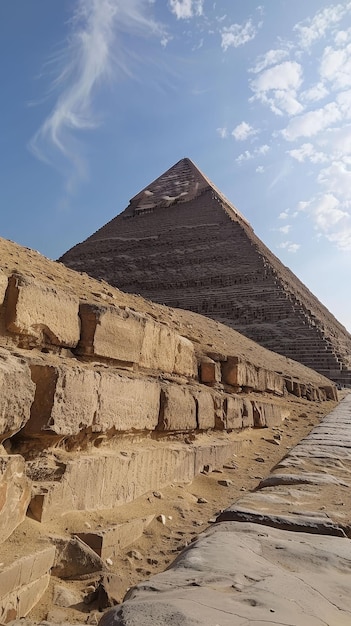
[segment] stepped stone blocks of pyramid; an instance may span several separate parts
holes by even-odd
[[[0,238],[0,625],[28,616],[56,577],[69,580],[97,571],[105,573],[104,556],[119,553],[119,546],[133,540],[150,522],[149,513],[112,528],[103,516],[108,511],[116,520],[118,507],[166,487],[188,483],[206,469],[221,469],[225,463],[250,446],[253,429],[280,428],[292,411],[300,415],[302,406],[315,405],[314,412],[338,401],[337,387],[322,375],[298,363],[267,350],[228,327],[191,312],[170,309],[129,294],[45,258],[37,253]],[[87,519],[97,514],[106,521],[92,528]]]
[[[189,159],[184,158],[135,196],[124,211],[86,240],[65,253],[60,260],[69,267],[105,281],[129,293],[136,293],[156,302],[197,312],[224,323],[269,349],[296,360],[342,384],[351,384],[351,335],[304,285],[259,239],[248,222],[214,185],[207,179]]]

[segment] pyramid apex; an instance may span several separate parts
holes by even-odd
[[[184,157],[146,187],[130,200],[130,204],[127,211],[130,207],[136,215],[160,206],[169,206],[175,203],[181,203],[190,201],[204,191],[210,189],[224,205],[225,210],[236,213],[235,214],[248,224],[245,218],[218,189],[207,176],[203,174],[196,164],[188,157]]]

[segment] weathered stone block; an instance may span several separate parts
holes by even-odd
[[[80,577],[95,572],[101,571],[104,565],[97,553],[78,536],[75,536],[69,539],[54,535],[49,537],[56,548],[55,558],[52,569],[52,575],[63,579]]]
[[[92,532],[76,533],[77,536],[96,552],[96,554],[104,560],[108,558],[114,559],[119,554],[121,550],[137,541],[143,534],[145,530],[154,519],[154,515],[150,515],[146,517],[133,519],[125,523],[115,525],[98,531]]]
[[[40,599],[47,587],[49,582],[49,573],[54,561],[55,553],[55,548],[51,546],[43,549],[39,549],[34,553],[15,560],[10,565],[3,567],[0,573],[0,623],[5,624],[17,618],[25,617]]]
[[[97,356],[132,363],[139,363],[144,334],[145,318],[131,311],[121,309],[118,307],[105,307],[88,304],[80,304],[79,313],[81,320],[81,336],[78,349],[81,354]]]
[[[207,464],[217,468],[242,447],[242,441],[211,438],[211,443],[199,445],[194,442],[192,446],[178,442],[149,442],[148,446],[135,446],[132,451],[123,449],[123,454],[114,449],[94,450],[87,454],[82,453],[69,459],[65,454],[61,457],[56,451],[55,456],[65,466],[61,479],[43,483],[36,483],[35,488],[37,493],[34,514],[38,521],[45,522],[61,516],[70,511],[112,509],[131,501],[150,491],[159,490],[172,483],[187,483]]]
[[[12,533],[19,524],[24,520],[31,497],[31,481],[26,477],[25,470],[25,462],[23,457],[19,455],[0,456],[0,543],[5,541]]]
[[[197,362],[195,354],[194,346],[192,342],[184,337],[178,336],[176,344],[175,355],[174,373],[184,376],[194,378],[198,376],[197,367]]]
[[[192,392],[195,399],[196,406],[197,424],[197,428],[201,430],[206,430],[211,429],[215,427],[215,413],[214,400],[212,394],[205,390],[197,389]]]
[[[30,370],[27,364],[21,359],[13,356],[5,350],[0,349],[0,441],[5,439],[12,435],[22,428],[29,419],[31,406],[34,399],[35,386],[31,378]]]
[[[284,380],[283,376],[271,371],[267,370],[267,378],[266,391],[272,392],[276,395],[283,396],[284,394]]]
[[[215,418],[215,429],[220,430],[224,430],[226,427],[226,407],[225,398],[224,394],[217,393],[213,395],[214,406]]]
[[[280,406],[269,403],[253,400],[255,401],[251,401],[253,412],[253,416],[254,426],[259,428],[276,426],[282,423],[282,416]]]
[[[213,360],[208,357],[202,357],[200,365],[200,378],[202,383],[207,384],[215,384],[221,382],[221,367],[220,363]]]
[[[226,429],[242,429],[243,425],[243,400],[235,396],[229,396],[229,395],[225,397],[225,406],[226,422],[225,420]]]
[[[266,391],[270,393],[281,396],[284,394],[284,386],[285,382],[283,377],[275,372],[262,368],[258,368],[258,385],[257,389],[261,391]]]
[[[168,385],[161,388],[161,397],[160,416],[158,430],[180,430],[180,431],[196,429],[197,425],[196,420],[196,410],[195,401],[188,389],[178,385]]]
[[[256,367],[252,364],[242,360],[237,357],[228,357],[228,360],[222,364],[222,373],[223,381],[228,384],[234,386],[246,387],[254,389],[258,389],[258,372]]]
[[[136,430],[155,429],[158,422],[160,399],[160,384],[146,379],[129,379],[104,370],[95,370],[80,365],[58,367],[31,364],[32,377],[36,384],[36,392],[30,419],[23,431],[28,435],[47,434],[51,433],[60,436],[74,436],[86,428],[91,428],[95,432],[106,432],[112,429],[123,431],[132,429]]]
[[[98,400],[99,374],[94,370],[76,365],[68,367],[64,366],[59,367],[46,365],[39,365],[31,364],[32,379],[36,384],[36,391],[30,418],[24,429],[25,435],[52,434],[62,436],[74,436],[84,429],[92,426],[94,417],[98,409]]]
[[[177,342],[180,336],[167,326],[155,322],[151,319],[147,319],[145,326],[145,330],[143,340],[140,359],[139,363],[141,367],[158,370],[170,373],[174,371]]]
[[[338,399],[337,394],[337,390],[335,386],[333,385],[327,386],[329,385],[321,387],[325,392],[326,396],[328,400],[336,400]]]
[[[6,274],[1,270],[0,271],[0,307],[3,303],[4,299],[8,283],[8,278]]]
[[[242,417],[243,421],[243,428],[250,428],[254,426],[253,407],[251,401],[247,398],[243,398],[243,413]]]
[[[75,347],[79,341],[80,331],[80,324],[78,315],[79,301],[77,297],[51,285],[41,283],[19,275],[14,275],[9,278],[8,297],[6,307],[6,324],[9,331],[20,335],[24,335],[33,339],[38,343],[50,344],[71,347]]]
[[[132,379],[100,371],[100,381],[98,393],[98,403],[96,415],[93,421],[93,431],[104,432],[113,428],[118,431],[139,430],[153,430],[157,427],[160,407],[160,384],[155,381],[144,379]]]

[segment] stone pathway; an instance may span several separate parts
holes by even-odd
[[[156,626],[167,625],[178,626],[349,626],[351,622],[351,510],[351,393],[280,462],[254,492],[246,494],[219,516],[215,525],[203,534],[181,554],[168,570],[135,587],[129,594],[123,604],[105,614],[99,626]]]

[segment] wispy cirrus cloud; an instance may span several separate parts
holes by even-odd
[[[123,42],[124,35],[133,34],[140,37],[151,36],[158,36],[160,41],[164,40],[165,33],[162,26],[149,15],[150,3],[142,0],[76,0],[69,25],[69,33],[63,51],[51,61],[57,72],[50,91],[57,94],[56,101],[51,111],[30,142],[29,147],[38,158],[61,169],[66,170],[64,163],[70,163],[70,172],[66,187],[69,192],[78,178],[84,177],[86,166],[76,139],[77,132],[95,128],[99,123],[99,116],[93,106],[94,97],[102,86],[114,78],[117,73],[131,74],[131,71]]]

